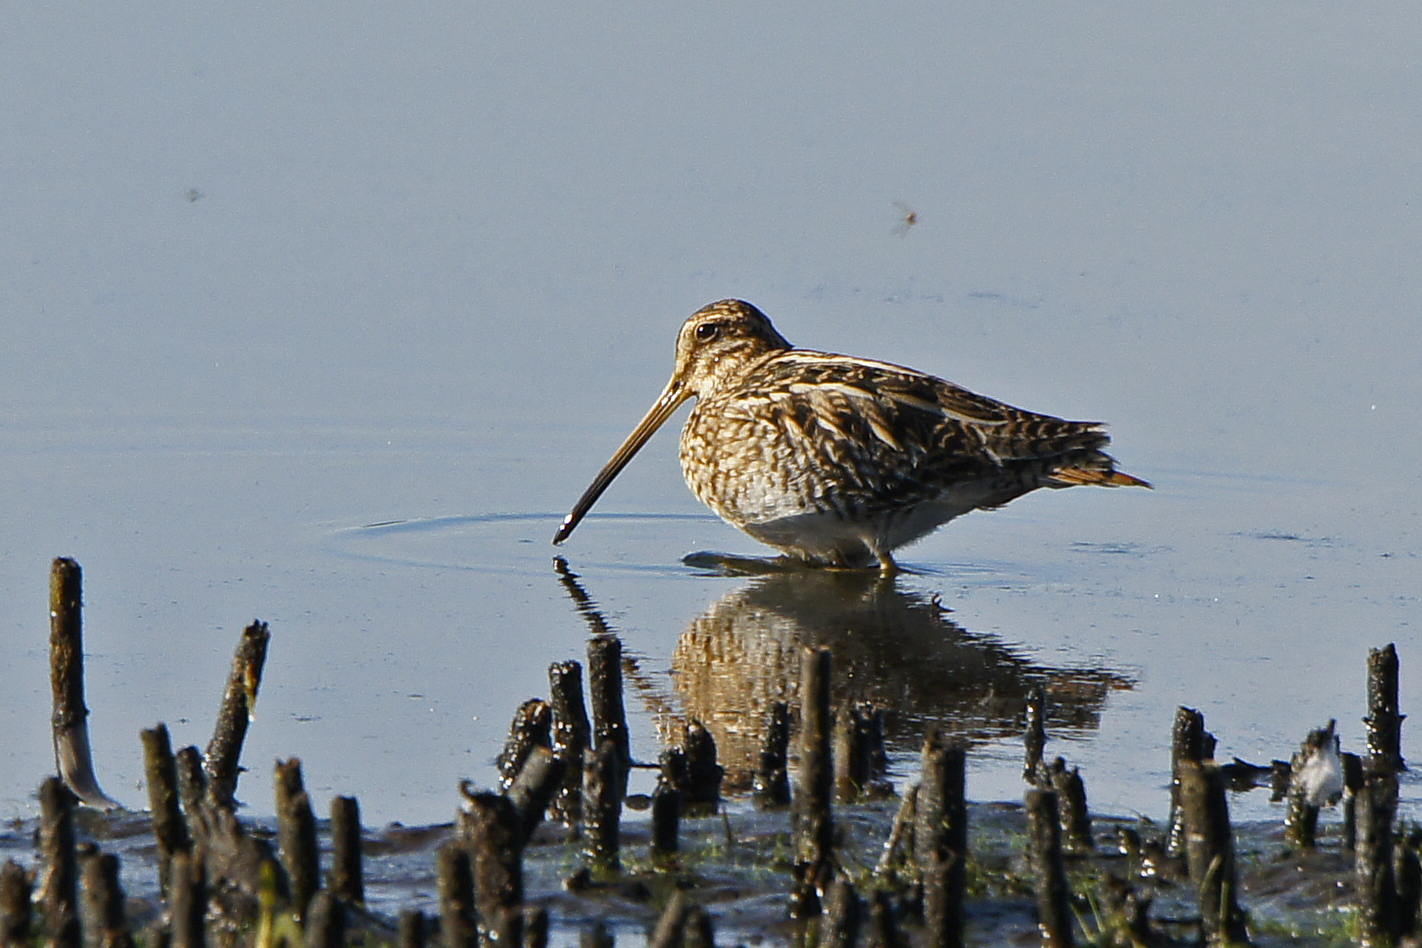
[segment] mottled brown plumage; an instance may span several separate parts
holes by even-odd
[[[887,573],[896,569],[891,552],[967,511],[998,506],[1039,487],[1150,485],[1114,469],[1114,460],[1102,450],[1110,440],[1100,424],[1067,421],[1014,408],[935,377],[896,365],[791,347],[754,305],[725,299],[694,313],[679,331],[674,372],[661,396],[574,506],[553,540],[561,544],[648,437],[689,397],[698,399],[681,436],[680,455],[684,477],[695,495],[722,518],[760,540],[808,563],[841,567],[878,566]]]

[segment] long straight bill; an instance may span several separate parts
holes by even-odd
[[[689,395],[683,391],[680,379],[673,378],[651,408],[590,484],[565,518],[552,540],[555,545],[562,543],[577,526],[609,485],[638,451]]]

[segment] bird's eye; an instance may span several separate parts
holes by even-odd
[[[709,341],[714,339],[720,334],[721,328],[721,324],[714,322],[707,322],[696,327],[695,334],[696,338],[701,341]]]

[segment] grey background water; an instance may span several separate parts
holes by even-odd
[[[0,813],[33,813],[33,789],[49,768],[45,584],[50,557],[71,554],[85,566],[89,698],[100,779],[124,803],[143,803],[138,728],[167,720],[178,742],[204,744],[237,630],[261,616],[274,633],[242,794],[256,810],[269,808],[268,761],[299,754],[316,795],[359,794],[370,822],[448,819],[460,776],[486,781],[511,710],[545,689],[548,662],[582,656],[586,627],[551,568],[553,526],[666,380],[676,327],[694,308],[727,295],[756,301],[794,343],[911,364],[1030,409],[1111,422],[1121,463],[1158,490],[1051,492],[957,522],[902,556],[918,573],[899,584],[918,603],[938,595],[954,622],[1046,667],[1112,670],[1133,682],[1057,749],[1082,766],[1095,808],[1163,815],[1168,729],[1177,703],[1202,708],[1225,756],[1284,757],[1308,729],[1337,716],[1346,747],[1361,747],[1366,648],[1398,642],[1407,712],[1419,709],[1419,275],[1422,234],[1422,100],[1415,45],[1422,17],[1413,4],[1029,2],[854,6],[811,4],[334,4],[209,8],[177,3],[10,6],[0,33],[0,321],[0,639],[5,655]],[[758,553],[755,543],[704,514],[680,482],[670,430],[625,472],[595,513],[576,533],[564,555],[646,673],[634,727],[642,756],[655,753],[655,718],[677,711],[677,641],[718,603],[757,587],[680,565],[692,549]],[[1017,746],[1003,738],[975,749],[969,791],[978,800],[1018,796]],[[1415,726],[1404,752],[1422,759]]]

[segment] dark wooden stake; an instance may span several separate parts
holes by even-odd
[[[41,811],[40,852],[45,871],[40,900],[44,908],[47,948],[79,948],[81,940],[78,905],[78,872],[73,812],[75,796],[60,778],[52,777],[42,782],[40,790]]]
[[[934,730],[927,739],[922,753],[922,774],[915,801],[914,853],[923,878],[923,912],[928,945],[934,948],[956,948],[963,943],[963,905],[966,882],[967,836],[967,813],[965,795],[966,750],[960,742],[952,740],[941,730]]]
[[[89,711],[84,700],[82,616],[82,569],[75,560],[61,557],[53,560],[50,579],[50,660],[52,699],[52,732],[57,772],[81,803],[99,808],[110,809],[120,806],[102,791],[95,775],[87,722]]]
[[[582,833],[584,840],[584,852],[592,869],[599,872],[611,872],[619,870],[620,820],[622,797],[622,783],[625,773],[620,750],[611,739],[600,743],[596,749],[585,752],[583,765]]]
[[[1358,913],[1358,944],[1364,948],[1386,948],[1395,944],[1401,931],[1393,862],[1393,824],[1398,797],[1398,783],[1391,769],[1368,775],[1357,795],[1355,861],[1355,885]]]
[[[211,741],[207,747],[203,761],[211,798],[221,808],[235,809],[237,784],[240,772],[240,754],[247,730],[254,711],[270,635],[267,624],[257,619],[244,630],[237,646]]]
[[[1395,645],[1391,643],[1381,649],[1370,649],[1368,659],[1368,716],[1364,719],[1372,770],[1379,771],[1386,769],[1397,771],[1405,770],[1406,766],[1401,751],[1401,726],[1405,716],[1400,711],[1398,699],[1399,681],[1399,664]]]
[[[807,918],[819,913],[821,894],[832,873],[833,831],[831,808],[833,785],[831,742],[832,718],[830,700],[832,659],[830,649],[803,649],[801,655],[801,714],[799,775],[792,804],[793,848],[796,880],[792,889],[790,909],[793,918]]]
[[[511,934],[505,929],[509,924],[521,929],[523,901],[522,853],[523,839],[522,820],[514,804],[504,796],[491,792],[465,794],[464,807],[459,820],[460,831],[471,852],[475,899],[475,916],[478,922],[479,942],[485,948],[497,948],[501,934]],[[501,944],[517,944],[522,935],[514,930],[511,940]]]
[[[0,869],[0,945],[10,948],[29,944],[32,927],[31,899],[33,890],[33,880],[30,874],[14,860],[7,860]]]
[[[128,923],[123,892],[119,880],[119,860],[114,854],[102,852],[90,843],[81,848],[79,858],[82,883],[81,911],[83,939],[86,948],[133,948],[135,943]]]
[[[765,738],[760,752],[759,765],[754,778],[754,795],[757,805],[766,808],[787,806],[792,802],[787,761],[790,731],[789,705],[781,700],[772,704],[766,723]]]
[[[533,697],[524,702],[515,713],[504,747],[497,759],[497,766],[500,777],[500,790],[507,790],[523,767],[524,761],[535,747],[551,747],[551,734],[552,712],[547,702]]]
[[[177,852],[191,850],[192,842],[180,809],[176,766],[166,725],[161,724],[141,732],[145,763],[145,772],[152,824],[158,852],[158,871],[160,891],[167,895],[171,858]]]
[[[553,805],[558,819],[575,830],[579,822],[582,788],[582,764],[584,751],[590,746],[591,728],[585,704],[582,679],[582,666],[576,661],[571,660],[552,664],[549,669],[552,716],[551,738],[553,752],[566,763],[563,781]]]
[[[1066,876],[1060,837],[1060,821],[1057,792],[1034,787],[1026,792],[1026,807],[1028,819],[1028,854],[1035,892],[1039,927],[1046,948],[1070,948],[1074,943],[1073,923],[1070,905],[1070,891]]]
[[[1052,788],[1057,792],[1061,823],[1063,847],[1069,852],[1079,854],[1089,853],[1095,848],[1084,782],[1077,767],[1067,769],[1066,761],[1058,756],[1048,768]]]
[[[475,948],[477,941],[474,902],[474,889],[471,854],[463,840],[452,840],[443,844],[437,852],[436,865],[441,914],[441,931],[444,948]]]
[[[362,831],[359,804],[355,797],[337,796],[331,800],[331,836],[332,860],[326,885],[334,897],[349,904],[364,905],[364,895],[362,853]]]
[[[1219,767],[1212,762],[1185,759],[1179,762],[1178,775],[1184,839],[1191,882],[1198,896],[1204,940],[1208,946],[1248,944],[1247,915],[1239,904],[1232,828],[1230,824],[1224,777]]]
[[[626,721],[623,697],[622,644],[617,635],[608,633],[591,637],[588,643],[588,669],[590,701],[592,712],[593,746],[599,747],[605,743],[611,743],[617,756],[619,789],[617,795],[619,799],[625,795],[627,769],[630,764],[630,736]]]
[[[300,759],[293,758],[278,762],[275,769],[275,801],[278,823],[279,858],[290,882],[292,909],[298,919],[305,919],[308,905],[320,886],[319,846],[313,809],[303,786]]]

